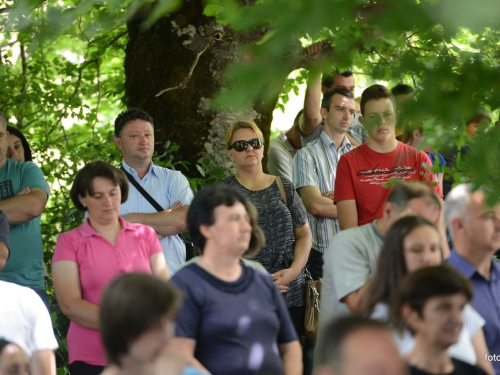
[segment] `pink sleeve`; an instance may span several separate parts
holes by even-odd
[[[351,200],[356,199],[354,191],[354,186],[351,175],[349,163],[345,155],[342,155],[337,166],[335,181],[334,198],[334,203],[345,200]]]
[[[74,239],[72,237],[74,236],[75,230],[71,230],[73,231],[66,232],[59,235],[57,239],[52,261],[53,264],[59,261],[71,261],[77,263],[77,250]]]
[[[163,250],[159,241],[156,233],[151,227],[144,225],[143,226],[145,230],[145,241],[150,250],[149,256],[151,256],[158,253],[163,253]]]

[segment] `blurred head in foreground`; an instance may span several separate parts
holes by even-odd
[[[108,286],[102,297],[100,312],[102,340],[108,357],[108,364],[123,368],[144,363],[150,363],[157,359],[160,353],[165,347],[173,333],[174,325],[174,320],[180,305],[180,293],[171,285],[151,275],[138,273],[131,273],[119,276]]]
[[[313,375],[398,375],[407,374],[406,367],[399,354],[391,333],[382,322],[352,316],[339,319],[331,323],[323,336],[323,343],[317,347],[322,351],[318,355],[318,362]]]

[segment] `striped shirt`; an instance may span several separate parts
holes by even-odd
[[[492,260],[490,277],[488,280],[473,267],[466,259],[461,256],[453,249],[447,262],[472,283],[474,291],[472,302],[473,306],[486,322],[483,328],[486,343],[490,354],[500,355],[500,263],[496,261]],[[500,362],[495,360],[492,364],[497,374],[500,374]],[[483,359],[478,357],[478,361]]]
[[[318,139],[310,143],[299,151],[294,158],[293,163],[293,181],[296,189],[308,186],[317,186],[322,194],[329,192],[334,191],[336,171],[340,156],[354,148],[345,136],[343,144],[339,150],[330,137],[323,130]],[[333,219],[321,217],[316,218],[308,212],[308,218],[312,234],[312,247],[319,252],[323,253],[328,246],[331,239],[339,230],[337,219]]]

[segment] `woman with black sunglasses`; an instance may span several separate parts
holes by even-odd
[[[257,254],[254,259],[262,264],[271,275],[276,285],[284,297],[299,338],[303,333],[305,305],[305,280],[303,274],[303,270],[308,258],[311,247],[311,235],[304,206],[296,192],[291,181],[264,173],[262,165],[264,146],[262,133],[255,123],[246,121],[239,121],[231,125],[226,134],[226,143],[227,155],[234,162],[236,169],[235,175],[225,179],[222,183],[235,189],[256,206],[259,216],[259,224],[263,229],[266,241],[265,245]]]

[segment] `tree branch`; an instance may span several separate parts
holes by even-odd
[[[89,44],[92,44],[102,39],[104,39],[108,37],[110,33],[111,33],[120,27],[125,23],[123,22],[122,22],[111,30],[110,30],[108,34],[104,35],[101,36],[91,40],[90,42],[89,40]],[[122,35],[127,33],[129,31],[125,30],[125,31],[119,34],[123,34]]]
[[[109,47],[119,40],[121,38],[129,32],[127,30],[123,30],[125,31],[121,32],[118,34],[112,39],[107,43],[107,47]],[[91,41],[90,43],[92,43]]]
[[[212,36],[209,40],[205,47],[197,54],[193,63],[187,75],[181,83],[180,83],[176,86],[167,88],[163,90],[156,94],[156,98],[162,95],[163,93],[179,89],[184,89],[188,83],[198,63],[199,59],[201,56],[209,47],[214,40],[220,40],[220,37]]]

